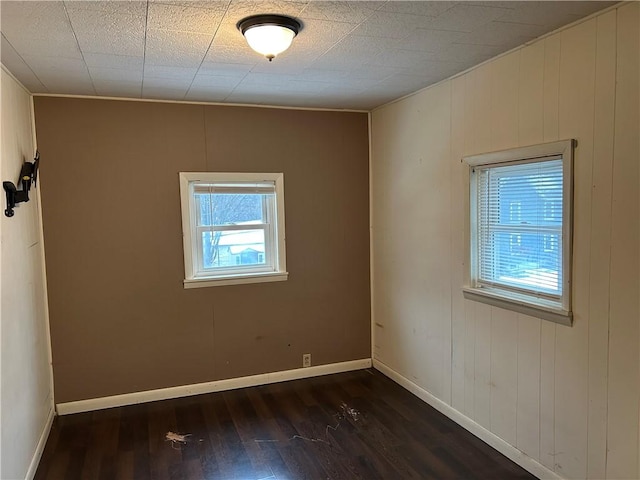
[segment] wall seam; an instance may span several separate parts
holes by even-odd
[[[558,343],[557,326],[554,326],[554,357],[553,374],[554,378],[553,425],[553,471],[557,473],[558,469],[557,454],[557,447],[556,406],[558,401],[557,397],[558,387],[557,389],[558,379],[557,375]],[[562,80],[561,69],[562,63],[563,43],[563,36],[559,35],[558,71],[558,84],[557,107],[557,131],[553,133],[556,138],[559,138],[560,128],[560,95]]]
[[[43,292],[43,309],[45,325],[45,330],[47,338],[48,358],[50,377],[50,406],[55,412],[55,394],[53,368],[52,348],[52,344],[50,324],[50,316],[48,300],[48,289],[46,269],[46,263],[42,203],[40,184],[38,180],[36,187],[37,195],[36,209],[38,213],[40,250],[41,252]],[[32,131],[32,138],[34,150],[38,149],[36,131],[34,98],[30,94],[30,100]]]
[[[586,475],[589,479],[589,460],[588,458],[590,434],[590,386],[590,363],[592,356],[591,347],[591,330],[589,327],[589,322],[587,322],[587,412],[586,435],[587,452],[586,467]],[[595,135],[594,135],[596,116],[595,100],[597,81],[598,49],[598,23],[596,18],[594,49],[593,73],[594,77],[593,106],[593,114],[591,136],[594,140],[592,147],[592,157],[594,156],[595,150]],[[592,193],[589,200],[590,226],[590,241],[589,239],[590,248],[589,259],[591,260],[593,253],[591,247],[591,243],[593,239],[593,193]],[[593,175],[595,159],[591,161],[591,183],[590,187],[593,192],[594,182]],[[589,320],[591,320],[590,301],[587,310],[589,314]],[[590,260],[589,265],[589,279],[591,276],[591,271],[592,265]]]
[[[449,283],[450,306],[449,315],[450,319],[449,326],[450,333],[449,336],[450,350],[449,355],[450,359],[449,380],[449,393],[450,405],[453,406],[454,358],[454,340],[453,333],[454,311],[454,288],[452,284],[454,276],[450,270],[451,279]],[[454,87],[453,82],[451,82],[449,92],[449,152],[448,156],[449,160],[448,170],[449,174],[449,213],[453,211],[453,197],[454,189],[452,183],[453,179],[451,173],[451,164],[455,161],[452,157],[453,131],[453,119],[454,111],[453,107]],[[451,213],[449,219],[449,244],[451,247],[449,251],[449,267],[451,268],[454,255],[453,250],[453,221]]]
[[[543,367],[542,344],[543,339],[542,322],[540,322],[539,332],[540,330],[538,352],[539,350],[539,367],[538,390],[538,441],[539,461],[542,463],[543,454],[542,449],[542,397],[543,383],[542,385]],[[542,100],[543,104],[542,117],[542,139],[544,143],[545,137],[545,86],[546,73],[547,53],[547,41],[543,40],[543,54],[542,77]]]
[[[368,124],[368,147],[369,183],[369,250],[370,300],[370,356],[373,360],[375,356],[375,312],[374,281],[375,277],[374,268],[374,235],[373,212],[373,155],[372,134],[373,130],[372,121],[372,112],[367,112]]]
[[[149,4],[148,0],[147,0],[145,7],[145,18],[143,47],[142,70],[142,77],[140,87],[140,96],[142,97],[144,89],[145,72],[146,60],[146,51],[147,35],[147,31],[149,12]]]
[[[79,44],[76,33],[74,29],[73,24],[69,16],[65,1],[61,1],[64,12],[65,18],[67,22],[72,34],[79,53],[88,76],[94,93],[97,93],[93,79],[91,75],[91,71],[87,65],[85,60],[83,51]],[[146,33],[146,27],[145,30]]]
[[[609,440],[609,408],[610,378],[609,371],[610,367],[611,341],[611,270],[613,243],[609,240],[609,260],[608,264],[609,274],[609,290],[607,310],[608,321],[607,328],[607,373],[606,400],[605,404],[606,418],[605,455],[605,478],[608,478]],[[613,112],[613,132],[614,136],[612,144],[611,189],[611,197],[609,217],[611,220],[613,213],[614,206],[613,197],[613,193],[616,162],[616,143],[615,138],[617,115],[616,116],[618,87],[617,89],[619,59],[617,50],[618,42],[618,11],[616,8],[615,27],[615,46],[616,64],[614,74],[615,78],[614,85]],[[613,226],[613,221],[610,225],[609,235],[611,240]],[[640,428],[638,433],[640,434]]]
[[[515,439],[516,447],[518,447],[518,415],[520,402],[519,387],[519,369],[520,359],[519,339],[521,314],[517,314],[516,317],[517,321],[516,328],[516,373],[515,378],[516,382],[515,389],[516,395],[515,408]],[[521,109],[520,100],[521,78],[522,50],[521,48],[518,52],[518,68],[517,97],[516,95],[517,103],[517,120],[518,124],[517,131],[517,142],[518,146],[521,146],[520,132],[520,113]]]
[[[364,110],[352,109],[301,107],[277,105],[248,104],[236,103],[175,100],[140,98],[113,97],[109,96],[91,95],[57,94],[45,93],[33,93],[34,97],[74,98],[93,100],[104,100],[130,102],[159,103],[164,103],[190,105],[253,108],[288,110],[312,111],[327,112],[354,113],[367,113],[371,110]]]

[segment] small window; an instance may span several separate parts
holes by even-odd
[[[571,325],[571,215],[573,140],[471,156],[464,159],[470,166],[470,196],[469,209],[470,227],[469,277],[468,286],[464,289],[465,297],[564,324]]]
[[[185,288],[287,280],[285,255],[284,216],[284,190],[282,173],[186,173],[180,174],[180,181],[185,269]]]

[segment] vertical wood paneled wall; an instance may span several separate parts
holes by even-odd
[[[311,353],[315,366],[368,358],[371,353],[370,337],[368,115],[363,113],[99,99],[36,96],[34,102],[38,145],[43,157],[41,178],[44,230],[56,404],[215,381],[300,368],[303,353]],[[191,289],[183,289],[184,268],[178,173],[183,172],[283,172],[285,180],[285,196],[288,281]],[[144,194],[139,194],[142,178],[131,171],[144,172]],[[180,361],[166,352],[180,352]]]
[[[469,72],[377,110],[372,113],[372,190],[374,357],[561,476],[568,478],[638,478],[638,438],[640,385],[639,236],[639,45],[640,3],[625,4],[482,65]],[[574,186],[573,328],[463,299],[461,290],[466,272],[468,169],[460,160],[463,155],[566,139],[577,138]]]
[[[29,203],[21,203],[16,207],[14,216],[9,218],[0,212],[0,380],[0,479],[17,479],[32,478],[44,444],[39,443],[45,439],[53,416],[53,388],[50,364],[41,215],[40,193],[39,185],[31,187]],[[32,126],[31,98],[27,90],[2,67],[0,71],[0,121],[2,125],[0,145],[0,176],[3,181],[17,182],[24,161],[32,161],[36,146]],[[1,210],[5,209],[5,195],[2,191]]]

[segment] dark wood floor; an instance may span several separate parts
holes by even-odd
[[[364,370],[316,378],[66,416],[56,417],[35,480],[88,479],[95,480],[162,479],[269,480],[384,479],[534,479],[527,472],[375,370]],[[165,440],[168,432],[188,435],[185,444]]]

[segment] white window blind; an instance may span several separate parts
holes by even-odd
[[[275,183],[272,181],[269,182],[251,183],[232,182],[212,184],[202,183],[198,183],[194,185],[194,193],[197,194],[211,193],[222,194],[248,194],[252,193],[257,194],[275,194]]]
[[[482,285],[491,286],[499,285],[517,291],[521,290],[543,296],[558,298],[562,297],[562,227],[563,177],[562,160],[557,158],[544,161],[497,166],[476,167],[478,176],[477,205],[478,240],[477,244],[478,274],[477,282]]]

